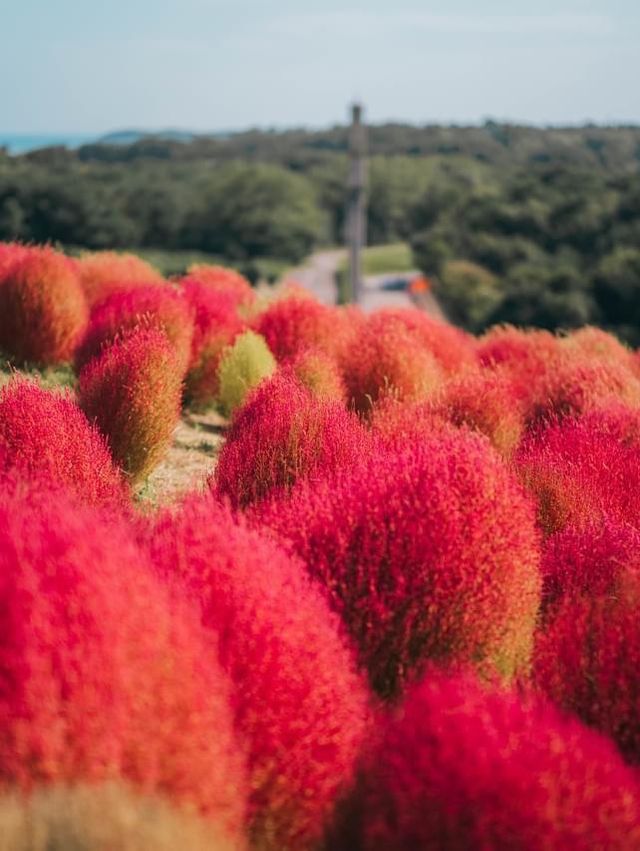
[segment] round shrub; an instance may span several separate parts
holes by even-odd
[[[76,370],[80,370],[116,339],[139,327],[156,329],[164,333],[175,349],[178,361],[185,372],[191,357],[191,348],[194,329],[191,307],[181,292],[168,286],[142,285],[134,289],[113,293],[93,308],[87,330],[76,354]]]
[[[496,326],[478,339],[476,349],[477,357],[482,365],[493,370],[498,370],[508,377],[512,385],[513,391],[522,408],[523,413],[527,412],[533,392],[548,373],[549,365],[555,363],[558,356],[559,344],[557,338],[546,330],[523,330],[510,326]]]
[[[501,460],[484,439],[466,432],[436,434],[399,450],[379,449],[346,471],[298,485],[288,500],[275,500],[258,511],[258,519],[272,529],[305,561],[311,574],[324,586],[334,609],[342,617],[375,690],[384,697],[397,695],[407,681],[416,678],[427,660],[470,662],[485,670],[498,669],[506,678],[528,666],[540,593],[539,548],[532,506]]]
[[[267,540],[233,519],[231,513],[210,498],[188,500],[178,511],[162,513],[156,520],[148,543],[153,560],[168,577],[179,576],[200,602],[204,624],[219,634],[220,660],[235,686],[233,694],[237,730],[248,746],[250,783],[250,832],[253,848],[299,851],[314,847],[339,795],[349,786],[368,717],[366,693],[323,597],[307,578],[304,569]]]
[[[235,417],[220,455],[212,484],[219,496],[229,498],[233,507],[245,507],[279,491],[287,491],[297,480],[348,465],[364,453],[370,437],[355,415],[347,411],[342,404],[318,399],[288,371],[282,371],[265,381],[254,391]]]
[[[571,351],[576,350],[597,362],[614,362],[631,368],[632,360],[632,353],[630,349],[613,335],[599,328],[591,326],[587,326],[575,330],[560,339],[560,345]]]
[[[438,390],[442,381],[442,371],[434,356],[401,322],[387,322],[381,314],[372,314],[349,345],[341,361],[349,401],[358,413],[369,415],[374,405],[381,399],[391,396],[401,401],[415,401],[428,398]]]
[[[334,359],[318,350],[308,349],[302,351],[291,360],[291,369],[301,383],[305,386],[316,396],[322,399],[345,402],[347,394],[346,387],[337,363]]]
[[[422,310],[410,308],[385,308],[376,312],[376,323],[383,325],[397,324],[402,326],[427,349],[431,352],[446,374],[453,374],[463,369],[471,368],[477,364],[472,337],[454,326],[434,318]]]
[[[67,258],[50,248],[30,248],[21,252],[6,270],[0,291],[0,348],[18,363],[30,362],[44,366],[53,365],[70,360],[87,324],[88,312],[86,300],[72,264]]]
[[[127,499],[127,489],[119,469],[114,464],[104,439],[96,427],[91,424],[71,397],[42,389],[33,382],[17,378],[0,390],[0,470],[16,469],[26,477],[44,476],[62,487],[72,490],[79,501],[92,505],[107,504],[124,506]]]
[[[529,424],[566,417],[577,416],[583,413],[611,403],[620,403],[640,409],[640,381],[623,362],[605,360],[598,362],[578,350],[567,349],[562,356],[549,363],[548,368],[537,384],[532,385],[525,416]]]
[[[617,594],[619,589],[626,582],[625,577],[636,574],[640,577],[640,532],[629,525],[606,519],[599,522],[588,524],[584,527],[570,526],[549,537],[545,544],[541,566],[543,578],[543,602],[547,608],[566,598],[573,598],[583,595],[597,597],[607,594]]]
[[[640,583],[637,571],[618,570],[611,593],[566,597],[550,609],[537,635],[534,662],[534,674],[536,686],[564,710],[575,712],[585,723],[612,737],[626,759],[635,763],[640,763],[640,720],[638,713],[640,686],[638,671],[640,664],[640,625],[638,621],[638,606],[640,602]]]
[[[255,303],[256,299],[255,293],[247,279],[236,271],[232,269],[216,265],[202,264],[194,264],[189,267],[187,277],[191,280],[199,282],[210,290],[223,294],[232,300],[236,308],[250,309]]]
[[[41,482],[34,491],[20,484],[3,487],[0,497],[0,714],[0,775],[3,787],[14,786],[28,792],[42,784],[90,782],[121,778],[144,791],[167,796],[207,815],[231,838],[240,836],[244,812],[245,779],[233,731],[227,678],[217,666],[195,610],[161,583],[122,522],[76,503]]]
[[[159,284],[164,282],[162,275],[148,263],[137,256],[129,253],[120,253],[108,251],[83,253],[77,262],[77,269],[81,284],[90,305],[94,305],[114,293],[152,284]]]
[[[274,302],[253,321],[254,330],[263,336],[279,363],[286,362],[305,350],[315,348],[332,357],[340,356],[350,335],[349,323],[342,311],[337,308],[324,305],[311,298],[294,296]]]
[[[247,331],[237,336],[233,344],[225,349],[222,355],[218,369],[218,403],[221,411],[225,416],[229,416],[242,405],[248,393],[276,370],[276,362],[268,346],[261,336],[251,331]]]
[[[129,851],[239,851],[244,845],[219,834],[214,825],[171,806],[161,799],[135,793],[122,784],[106,783],[92,785],[56,786],[36,789],[30,796],[7,794],[0,798],[0,851]]]
[[[583,526],[588,523],[600,523],[606,516],[637,528],[640,515],[640,442],[621,438],[622,420],[612,408],[596,410],[582,417],[567,419],[533,432],[523,443],[514,457],[514,464],[520,478],[536,500],[538,507],[538,522],[546,534],[551,534],[569,525]]]
[[[370,424],[374,437],[386,446],[393,447],[400,451],[409,443],[417,442],[443,432],[453,432],[456,427],[443,416],[442,412],[438,412],[433,404],[429,402],[419,402],[415,403],[401,402],[394,398],[388,397],[378,401],[372,410]]]
[[[183,372],[174,349],[162,332],[152,329],[136,328],[127,336],[114,342],[84,368],[79,377],[78,397],[80,406],[90,420],[95,422],[106,439],[114,459],[132,483],[140,482],[155,466],[167,450],[180,415]]]
[[[413,690],[401,708],[382,723],[378,741],[364,757],[357,794],[337,839],[329,846],[336,851],[423,851],[466,851],[476,849],[512,849],[552,851],[606,849],[622,851],[640,846],[640,813],[637,779],[606,739],[561,715],[545,703],[522,699],[514,692],[488,691],[467,674],[447,674],[433,671]]]
[[[13,242],[8,243],[4,242],[0,242],[0,283],[12,266],[17,260],[24,256],[29,249],[25,246],[21,244]]]
[[[213,404],[217,398],[219,392],[218,369],[224,351],[245,328],[244,322],[238,317],[236,300],[234,295],[189,276],[180,282],[186,299],[194,312],[194,332],[192,341],[190,363],[186,378],[185,397],[188,402],[198,408],[205,408]]]
[[[511,383],[502,372],[487,370],[475,370],[466,372],[449,380],[444,386],[438,399],[433,404],[434,411],[456,426],[465,426],[486,435],[497,450],[508,458],[518,445],[524,430],[524,418],[514,395]]]

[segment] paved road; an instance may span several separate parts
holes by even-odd
[[[362,307],[366,312],[385,307],[404,307],[415,306],[440,319],[445,318],[432,293],[422,293],[412,298],[406,290],[392,286],[400,279],[405,279],[420,274],[417,270],[409,273],[398,273],[365,277],[363,289]],[[315,253],[308,258],[304,265],[291,271],[287,278],[297,282],[312,292],[318,300],[325,304],[336,304],[335,273],[346,254],[345,249],[335,249]]]

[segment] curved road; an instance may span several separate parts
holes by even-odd
[[[362,308],[366,312],[385,307],[405,307],[414,306],[429,313],[436,318],[447,321],[432,293],[422,293],[412,297],[407,291],[389,286],[400,279],[409,278],[419,274],[418,269],[414,272],[396,273],[364,277]],[[336,300],[335,273],[346,255],[345,249],[333,249],[314,253],[306,260],[305,264],[291,271],[287,276],[290,280],[295,281],[312,292],[319,301],[325,304],[335,304]]]

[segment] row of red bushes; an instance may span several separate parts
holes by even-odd
[[[184,325],[174,308],[186,298],[165,283],[158,301],[145,302],[149,286],[119,287],[96,302],[76,356],[82,363],[76,401],[16,378],[0,394],[0,779],[27,792],[42,785],[122,779],[142,792],[159,794],[215,823],[232,847],[369,849],[640,848],[639,594],[640,384],[637,355],[603,332],[589,328],[564,337],[499,327],[477,340],[414,311],[384,311],[371,315],[325,307],[299,294],[278,301],[249,319],[281,363],[278,372],[255,389],[234,416],[209,491],[141,520],[135,511],[120,468],[146,471],[179,413],[181,383],[196,339],[214,339],[229,315],[242,328],[251,294],[214,271],[200,270],[181,284],[194,290],[196,325]]]

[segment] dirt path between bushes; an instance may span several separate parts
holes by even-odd
[[[172,444],[164,459],[151,474],[139,495],[139,503],[143,509],[169,505],[177,501],[189,492],[205,490],[208,476],[213,472],[223,442],[226,429],[226,420],[214,412],[199,414],[187,412],[182,417],[174,433]]]

